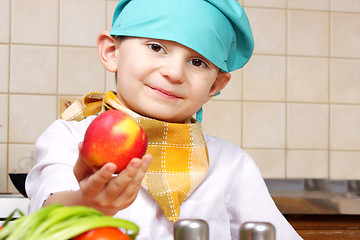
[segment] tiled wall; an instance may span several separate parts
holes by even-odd
[[[204,128],[207,132],[227,139],[247,150],[258,164],[264,176],[270,178],[307,178],[360,179],[360,0],[240,0],[247,12],[255,38],[255,54],[246,67],[233,73],[233,79],[223,93],[204,106]],[[97,57],[96,40],[98,34],[109,27],[116,0],[0,0],[0,192],[14,192],[6,173],[27,171],[32,163],[33,143],[49,124],[59,117],[60,98],[66,96],[77,96],[92,90],[114,90],[114,76],[105,72]]]

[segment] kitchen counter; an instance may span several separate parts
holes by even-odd
[[[0,224],[1,226],[5,218],[9,216],[15,209],[19,209],[22,213],[27,214],[28,211],[29,199],[23,197],[22,195],[18,194],[0,194]],[[13,218],[17,218],[20,217],[20,214],[16,213]]]
[[[264,179],[271,195],[280,211],[284,214],[341,214],[360,215],[360,180],[337,180],[315,179]],[[0,219],[8,216],[11,212],[17,208],[21,210],[23,213],[27,213],[29,201],[28,199],[19,194],[0,194]]]
[[[360,180],[337,180],[315,179],[264,179],[267,185],[270,193],[280,211],[284,214],[351,214],[356,215],[360,214]]]

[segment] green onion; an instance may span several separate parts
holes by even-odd
[[[124,228],[128,230],[132,230],[134,232],[133,237],[137,235],[139,229],[135,224],[124,220],[104,216],[100,218],[88,217],[82,218],[80,224],[79,224],[78,220],[74,220],[67,222],[60,223],[61,225],[60,230],[56,228],[56,231],[41,236],[41,238],[36,238],[39,240],[56,240],[69,239],[89,230],[96,228],[103,227],[113,227]]]
[[[19,218],[4,227],[0,232],[0,240],[16,240],[20,239],[25,240],[67,240],[79,235],[84,232],[88,231],[95,228],[106,227],[116,227],[121,229],[125,229],[126,233],[131,239],[135,239],[136,235],[138,234],[139,228],[137,225],[129,221],[105,216],[100,212],[92,208],[81,206],[66,207],[58,204],[54,204],[41,209],[32,214]]]
[[[21,212],[22,211],[16,208],[5,220],[2,226],[3,227],[5,227],[12,219],[13,221],[13,215],[14,217],[15,213],[19,213],[22,217],[23,216],[25,215]]]
[[[38,239],[39,237],[44,235],[45,233],[50,231],[54,228],[55,228],[59,227],[57,225],[64,223],[68,223],[70,221],[76,221],[83,220],[83,217],[92,216],[97,216],[95,217],[103,216],[102,214],[94,209],[89,208],[82,206],[76,206],[69,208],[65,208],[63,207],[54,209],[50,212],[49,213],[45,222],[44,222],[37,228],[35,230],[31,235],[34,239]]]
[[[1,240],[5,239],[10,240],[26,239],[30,239],[32,238],[27,238],[28,232],[29,232],[36,227],[40,225],[46,218],[47,214],[55,208],[61,206],[59,205],[51,205],[49,206],[41,209],[34,213],[33,214],[22,217],[16,220],[4,227],[0,233],[0,238]]]

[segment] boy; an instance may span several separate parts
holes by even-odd
[[[248,155],[238,147],[220,139],[202,134],[200,123],[192,118],[206,102],[221,91],[230,80],[230,72],[242,67],[250,59],[253,49],[253,41],[249,23],[241,6],[234,0],[121,0],[116,8],[111,32],[102,32],[97,40],[100,59],[105,68],[116,75],[116,93],[91,93],[76,102],[63,114],[63,118],[70,121],[59,120],[52,124],[37,141],[35,147],[36,164],[29,174],[27,181],[27,193],[30,199],[30,212],[53,203],[91,206],[106,214],[132,221],[140,225],[140,233],[137,239],[173,239],[173,223],[182,218],[202,218],[210,225],[210,239],[239,239],[239,225],[246,221],[267,221],[273,223],[277,230],[277,239],[301,239],[276,208],[254,163]],[[86,129],[98,113],[108,109],[118,109],[130,115],[145,129],[149,141],[147,154],[141,159],[133,159],[125,170],[114,176],[115,164],[108,163],[95,173],[84,162],[83,156],[79,154]]]

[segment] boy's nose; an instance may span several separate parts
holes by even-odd
[[[167,58],[166,60],[165,58],[162,66],[160,70],[161,75],[165,78],[175,83],[182,83],[184,82],[186,77],[185,66],[184,60],[175,59]]]

